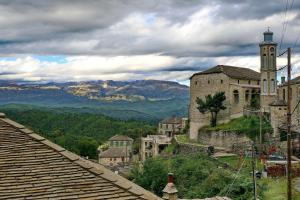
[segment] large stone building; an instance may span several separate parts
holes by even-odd
[[[243,108],[246,106],[250,106],[251,100],[254,98],[259,99],[260,87],[260,73],[250,69],[238,67],[219,65],[212,68],[202,72],[194,74],[190,79],[190,105],[189,109],[190,127],[190,139],[197,139],[198,133],[199,128],[210,123],[210,113],[201,114],[197,108],[197,104],[196,101],[197,97],[203,99],[210,94],[212,95],[216,93],[221,91],[225,92],[226,98],[225,102],[226,110],[221,111],[218,115],[218,122],[225,122],[233,118],[239,117],[243,115]]]
[[[247,68],[219,65],[205,71],[194,74],[190,79],[190,106],[189,110],[190,128],[189,133],[190,139],[198,140],[198,129],[210,123],[210,114],[201,114],[198,110],[196,100],[198,97],[204,99],[207,95],[222,91],[225,92],[226,98],[225,103],[226,109],[221,111],[218,116],[218,122],[223,123],[243,115],[245,109],[255,102],[257,102],[262,112],[271,116],[273,128],[277,128],[281,122],[284,114],[284,101],[278,101],[281,94],[282,100],[286,100],[286,90],[284,85],[278,89],[277,88],[276,51],[277,43],[273,42],[273,33],[269,30],[264,33],[264,40],[259,44],[260,50],[260,60],[261,64],[260,69],[260,73]],[[300,92],[295,84],[295,87],[293,95],[293,105],[295,105],[297,101],[296,93]],[[281,110],[283,112],[277,112]]]

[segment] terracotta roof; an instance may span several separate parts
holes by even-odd
[[[174,116],[169,118],[164,119],[161,123],[166,124],[181,124],[182,122],[182,118]]]
[[[193,74],[191,78],[196,75],[210,74],[219,73],[223,73],[232,78],[237,79],[256,80],[260,80],[260,73],[255,71],[248,68],[237,67],[233,66],[222,65],[218,65],[205,71],[200,72]]]
[[[148,191],[120,176],[115,174],[109,170],[98,164],[84,159],[77,155],[72,153],[27,129],[23,126],[6,118],[4,114],[0,114],[0,199],[34,199],[91,199],[123,199],[161,199]]]
[[[272,106],[287,106],[287,104],[285,100],[284,100],[277,99],[268,105]]]
[[[129,153],[126,154],[126,148],[121,148],[123,147],[117,148],[119,147],[112,147],[114,148],[110,148],[105,151],[101,152],[100,155],[101,158],[116,158],[125,157],[129,157]]]
[[[133,139],[125,135],[116,135],[112,137],[108,140],[111,141],[133,141]]]

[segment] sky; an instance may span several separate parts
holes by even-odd
[[[56,81],[60,82],[71,81],[102,80],[132,80],[151,79],[175,81],[186,84],[193,73],[205,70],[218,64],[238,66],[259,70],[259,43],[263,38],[263,32],[270,28],[274,33],[274,39],[278,44],[278,52],[282,52],[287,47],[293,47],[292,63],[293,67],[293,76],[300,75],[300,0],[274,0],[270,1],[252,0],[87,0],[0,0],[0,79],[9,79],[31,81]],[[286,64],[286,59],[283,55],[278,61],[278,67]],[[282,70],[281,74],[287,73]]]

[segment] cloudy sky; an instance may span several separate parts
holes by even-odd
[[[300,71],[300,0],[274,0],[270,1],[252,0],[87,0],[0,0],[0,79],[11,79],[39,81],[110,80],[125,80],[148,79],[170,80],[186,83],[190,75],[218,64],[223,64],[247,67],[259,70],[258,45],[262,38],[262,34],[269,27],[274,33],[275,39],[281,47],[280,51],[289,46],[293,47],[293,72],[296,76]],[[283,65],[285,61],[282,57],[278,65]],[[299,45],[295,45],[298,38]]]

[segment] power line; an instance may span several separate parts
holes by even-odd
[[[282,26],[282,32],[280,41],[279,50],[280,52],[281,50],[281,49],[284,38],[288,23],[287,16],[289,8],[288,9],[289,1],[290,0],[286,0],[285,12],[284,19]]]
[[[236,174],[235,178],[234,179],[230,185],[227,191],[225,196],[229,196],[228,195],[233,185],[238,177],[243,166],[246,160],[247,156],[247,153],[246,156],[245,156],[243,161],[239,169]]]

